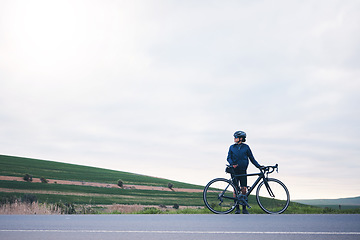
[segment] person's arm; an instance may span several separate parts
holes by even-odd
[[[252,163],[253,164],[258,168],[262,167],[261,166],[255,159],[250,148],[251,147],[248,147],[247,154],[248,157]]]

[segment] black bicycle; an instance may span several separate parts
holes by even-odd
[[[203,193],[203,199],[207,208],[214,213],[219,214],[226,214],[232,212],[237,205],[244,205],[251,209],[251,207],[248,203],[248,197],[253,190],[258,185],[256,192],[256,200],[261,209],[267,213],[272,214],[281,214],[288,208],[290,201],[290,196],[287,187],[280,181],[274,178],[268,178],[268,174],[272,173],[276,170],[278,173],[278,163],[274,166],[265,166],[260,168],[260,173],[245,174],[237,175],[234,174],[232,166],[227,166],[226,173],[233,173],[231,179],[219,178],[211,180],[205,187]],[[248,188],[246,195],[241,194],[240,188],[236,184],[236,177],[240,176],[258,176],[258,177],[252,186]]]

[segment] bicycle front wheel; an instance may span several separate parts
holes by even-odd
[[[235,209],[236,201],[237,191],[234,185],[231,180],[226,179],[222,178],[217,178],[209,182],[205,187],[203,193],[203,199],[205,204],[208,209],[214,213],[219,214],[225,214],[229,213]]]
[[[257,189],[256,196],[257,202],[261,209],[267,213],[272,214],[280,214],[284,212],[288,208],[290,201],[290,197],[289,192],[285,185],[280,181],[276,179],[268,178],[260,183]]]

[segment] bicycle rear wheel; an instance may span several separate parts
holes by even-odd
[[[290,197],[289,192],[285,185],[280,181],[276,179],[269,178],[266,180],[267,184],[264,181],[260,183],[257,189],[256,195],[256,199],[261,209],[267,213],[272,214],[281,214],[286,210],[289,205],[290,201]]]
[[[205,187],[203,193],[203,199],[205,204],[208,209],[214,213],[219,214],[225,214],[229,213],[235,209],[236,201],[237,191],[234,185],[231,180],[226,179],[222,178],[217,178],[209,182]]]

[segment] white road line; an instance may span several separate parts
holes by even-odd
[[[68,233],[145,233],[168,234],[264,234],[270,234],[274,235],[278,234],[285,235],[360,235],[360,232],[263,232],[241,231],[140,231],[134,230],[136,231],[126,230],[21,230],[17,230],[3,229],[5,230],[0,230],[0,232],[45,232]]]

